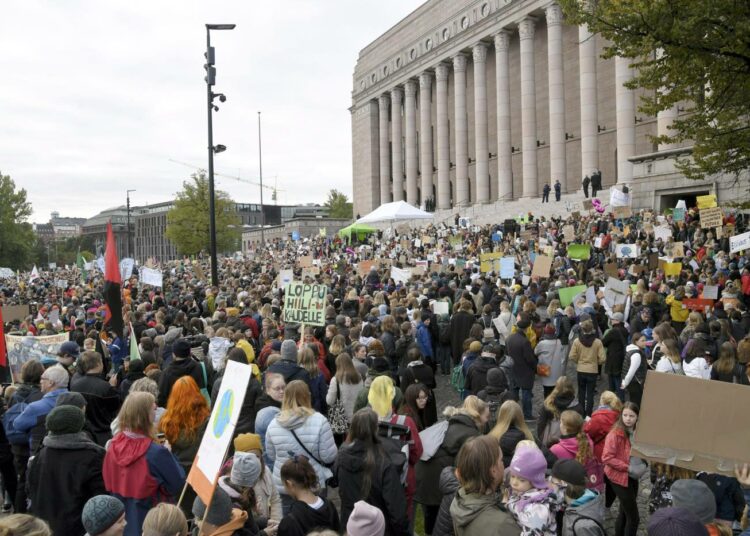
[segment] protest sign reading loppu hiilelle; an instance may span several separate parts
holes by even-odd
[[[318,326],[325,326],[325,315],[327,288],[325,285],[315,284],[306,284],[293,281],[286,286],[284,308],[284,320],[287,322],[293,322]]]

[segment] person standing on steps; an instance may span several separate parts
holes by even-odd
[[[543,188],[542,203],[549,202],[549,196],[551,188],[549,184],[545,184]]]
[[[590,181],[590,179],[588,175],[587,175],[583,178],[582,182],[585,198],[589,198],[588,192],[588,188]]]
[[[556,180],[554,186],[555,198],[556,202],[559,202],[561,198],[561,184],[559,180]]]
[[[602,181],[601,172],[597,168],[591,176],[591,180],[592,198],[596,196],[598,192],[602,190]]]

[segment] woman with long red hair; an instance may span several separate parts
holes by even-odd
[[[159,432],[164,433],[164,439],[169,442],[172,452],[185,471],[186,476],[190,471],[191,465],[196,455],[210,416],[210,409],[197,384],[191,376],[183,376],[176,381],[169,395],[166,411],[159,422]],[[182,509],[188,514],[195,498],[190,488],[181,504]]]

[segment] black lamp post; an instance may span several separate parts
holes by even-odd
[[[131,257],[131,234],[130,217],[131,211],[130,206],[130,202],[129,193],[137,191],[134,189],[126,189],[127,209],[127,253],[126,257]]]
[[[215,50],[210,44],[210,30],[231,30],[235,28],[236,24],[206,24],[207,50],[205,54],[206,62],[204,66],[207,72],[205,79],[207,87],[208,143],[208,169],[209,191],[209,227],[210,241],[211,275],[212,285],[217,287],[218,283],[217,250],[216,237],[215,206],[214,179],[213,159],[214,155],[227,149],[224,145],[213,146],[212,121],[212,112],[219,109],[213,102],[214,98],[218,97],[222,103],[227,99],[223,94],[214,94],[212,88],[215,83],[216,72],[215,65]]]

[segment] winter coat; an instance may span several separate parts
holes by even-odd
[[[46,429],[45,420],[48,413],[55,407],[57,398],[62,393],[68,392],[67,388],[53,390],[45,394],[38,400],[30,403],[23,411],[13,422],[13,426],[17,431],[29,433],[29,446],[31,453],[35,452],[38,446],[46,433]]]
[[[243,433],[253,433],[255,428],[256,406],[257,401],[263,393],[261,385],[255,377],[251,376],[248,384],[235,431],[235,435]],[[225,371],[224,368],[214,381],[211,396],[212,407],[216,402]]]
[[[464,341],[469,337],[469,333],[474,323],[474,317],[471,313],[464,311],[459,311],[451,318],[450,329],[450,345],[454,363],[459,362],[462,354]]]
[[[439,488],[440,474],[444,468],[453,465],[455,458],[464,442],[474,436],[481,434],[471,417],[459,413],[452,416],[449,420],[449,424],[443,442],[431,459],[427,461],[420,460],[417,464],[416,468],[417,488],[415,500],[421,504],[438,506],[443,498]]]
[[[584,431],[592,441],[594,445],[594,452],[597,459],[601,462],[606,437],[619,417],[619,412],[607,406],[601,406],[592,413],[590,420],[584,424]]]
[[[333,503],[322,497],[323,506],[317,510],[302,501],[293,501],[288,514],[281,521],[278,527],[277,536],[305,536],[314,529],[330,529],[338,533],[341,526],[338,513]]]
[[[557,506],[553,493],[548,489],[541,490],[532,488],[520,495],[512,494],[506,503],[506,507],[520,527],[522,536],[551,535],[556,534],[556,516]]]
[[[316,411],[324,415],[327,415],[327,405],[326,400],[328,389],[323,373],[319,373],[313,378],[309,378],[308,385],[311,395],[312,408]]]
[[[564,374],[564,358],[563,345],[559,339],[551,338],[543,338],[537,345],[534,352],[538,359],[538,364],[543,365],[548,365],[550,368],[549,376],[541,376],[541,385],[550,387],[555,385],[557,379]]]
[[[545,406],[547,405],[542,405],[539,415],[537,425],[537,435],[545,444],[548,447],[555,443],[560,438],[559,425],[559,415],[566,410],[575,410],[583,416],[583,409],[580,405],[574,393],[569,394],[558,394],[552,403],[557,411],[557,415]]]
[[[326,482],[333,474],[329,467],[335,460],[337,451],[330,425],[324,416],[317,412],[311,415],[304,415],[292,414],[284,418],[281,413],[273,419],[266,430],[265,443],[265,453],[273,462],[273,472],[274,482],[280,494],[286,494],[280,475],[281,467],[285,461],[294,455],[305,455],[316,472],[321,490],[326,488]],[[306,452],[305,448],[316,458],[325,466],[315,460]],[[296,433],[299,441],[292,435],[292,430]]]
[[[500,438],[499,442],[503,459],[504,466],[509,467],[517,446],[520,441],[527,439],[523,432],[514,425],[510,425],[508,429]]]
[[[434,356],[432,341],[432,337],[428,326],[421,322],[420,322],[417,328],[416,337],[417,346],[424,359],[432,361]]]
[[[746,373],[746,367],[739,363],[737,363],[732,371],[728,374],[721,374],[717,371],[715,366],[711,368],[710,375],[710,379],[730,383],[735,383],[743,385],[748,385],[748,377]]]
[[[606,349],[606,358],[604,371],[608,374],[618,375],[621,374],[629,333],[623,324],[615,324],[611,329],[607,330],[601,340],[602,343]]]
[[[530,342],[524,333],[518,331],[510,335],[506,340],[506,354],[513,358],[513,374],[515,378],[515,383],[519,388],[528,390],[532,389],[534,383],[538,361]]]
[[[391,362],[396,362],[396,338],[393,333],[386,331],[380,336],[380,340],[384,347],[385,353],[385,357]]]
[[[287,384],[294,380],[302,380],[309,384],[309,373],[295,362],[290,361],[280,360],[271,365],[266,371],[279,374],[283,376]]]
[[[490,369],[498,367],[497,361],[493,358],[489,357],[484,357],[480,355],[469,368],[465,378],[464,389],[468,394],[476,395],[487,386],[487,374]]]
[[[178,379],[184,376],[191,376],[196,382],[199,388],[209,388],[205,381],[201,365],[194,359],[189,357],[184,359],[173,358],[170,363],[164,370],[159,383],[159,395],[157,399],[157,406],[167,408],[167,402],[173,386]]]
[[[27,477],[27,483],[31,505],[29,511],[47,522],[55,535],[79,535],[85,532],[81,519],[81,513],[86,502],[93,496],[106,493],[102,472],[105,450],[90,439],[85,432],[70,434],[45,436],[42,449],[30,460]]]
[[[363,381],[353,384],[343,383],[340,386],[337,379],[334,375],[328,388],[326,396],[326,402],[329,407],[335,403],[339,395],[347,417],[350,422],[353,416],[355,403],[358,395],[364,387]],[[338,395],[339,389],[342,392]]]
[[[589,451],[591,455],[585,462],[584,466],[588,479],[586,487],[601,493],[604,489],[603,469],[601,464],[596,458],[594,454],[594,446],[592,440],[587,437],[589,445]],[[576,459],[579,447],[577,436],[562,436],[559,442],[550,447],[550,451],[559,459]]]
[[[401,483],[397,467],[391,463],[387,452],[383,447],[379,447],[380,452],[374,456],[375,466],[368,471],[371,481],[368,495],[362,494],[362,476],[366,470],[365,461],[367,454],[366,446],[360,442],[356,441],[351,444],[344,445],[338,455],[336,466],[339,485],[339,495],[341,499],[341,525],[346,525],[356,502],[362,500],[380,509],[385,518],[386,529],[385,534],[408,536],[409,521],[407,512],[404,487]]]
[[[600,365],[603,365],[606,359],[606,354],[602,342],[596,338],[596,334],[587,335],[583,334],[572,343],[569,355],[569,357],[576,365],[577,372],[582,373],[598,374]]]
[[[103,447],[112,436],[110,427],[111,423],[118,414],[121,402],[120,395],[116,389],[98,375],[92,375],[88,374],[71,382],[71,392],[79,392],[86,400],[86,420],[97,444]]]
[[[186,475],[188,474],[197,453],[208,423],[208,417],[194,432],[190,438],[181,431],[177,438],[171,445],[171,451],[184,470]]]
[[[125,515],[127,523],[124,536],[140,536],[143,522],[149,510],[160,502],[170,501],[179,496],[185,481],[185,473],[173,455],[164,447],[156,443],[151,438],[138,434],[124,431],[117,434],[111,441],[105,456],[102,470],[105,486],[108,492],[122,501],[125,506]]]
[[[671,320],[675,322],[679,322],[683,323],[687,321],[690,311],[682,302],[683,301],[677,299],[672,295],[666,297],[665,303],[670,307],[670,314]]]
[[[459,482],[455,474],[455,468],[451,466],[443,469],[440,476],[440,490],[443,495],[438,515],[432,532],[432,536],[454,536],[453,521],[450,512],[450,507],[460,486]]]
[[[630,439],[627,433],[623,430],[619,428],[613,428],[606,437],[602,457],[605,476],[614,483],[624,487],[628,487],[628,474],[631,446]]]
[[[467,494],[460,487],[450,507],[450,511],[456,536],[472,536],[476,535],[489,536],[512,536],[521,534],[520,528],[509,513],[503,506],[499,497],[493,494],[487,495]]]
[[[605,511],[604,496],[588,489],[581,497],[566,507],[563,515],[562,528],[562,536],[601,536],[603,531],[598,527],[603,526]]]

